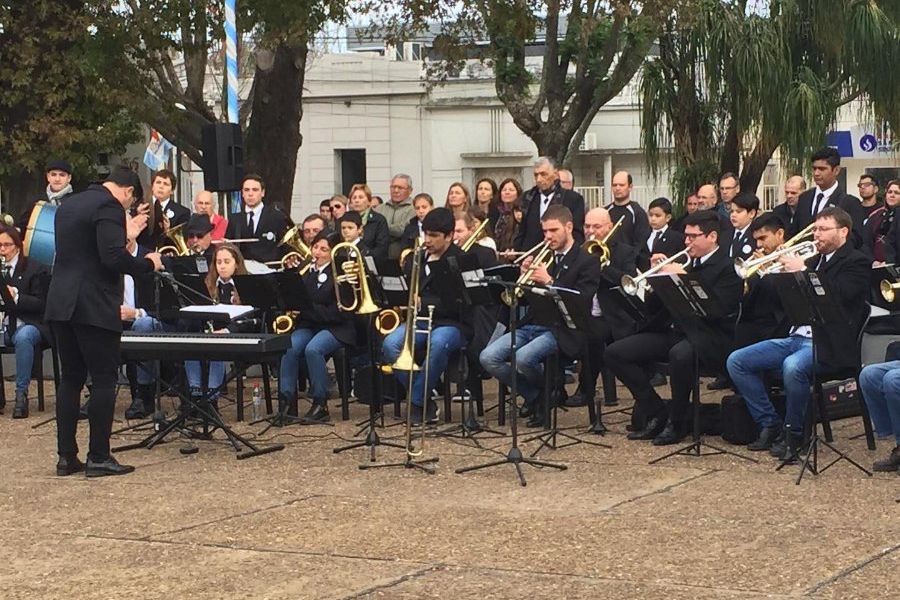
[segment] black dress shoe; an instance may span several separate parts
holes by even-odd
[[[77,455],[60,455],[56,467],[56,472],[57,476],[68,476],[85,470],[85,465],[78,459]]]
[[[426,406],[425,414],[426,424],[436,424],[439,419],[439,410],[435,401],[431,399],[427,401]]]
[[[891,452],[889,456],[884,459],[878,460],[873,463],[873,471],[880,472],[891,472],[900,470],[900,446],[896,446]]]
[[[666,426],[666,419],[663,417],[654,417],[648,421],[644,429],[633,431],[626,436],[628,440],[651,440],[655,438],[663,431]]]
[[[330,420],[329,412],[326,405],[314,403],[301,419],[301,424],[321,424],[328,423]]]
[[[604,401],[604,406],[617,406],[619,403],[618,399],[614,397],[610,398],[605,398]]]
[[[14,419],[28,418],[28,401],[26,391],[18,392],[17,390],[15,404],[12,415],[13,420]]]
[[[126,419],[141,419],[149,415],[145,410],[143,399],[137,396],[135,396],[132,401],[131,405],[126,410],[124,414]]]
[[[770,427],[764,427],[760,432],[758,438],[747,446],[748,450],[753,451],[764,451],[770,449],[775,442],[780,440],[783,429],[783,427],[777,426]]]
[[[528,418],[532,416],[533,412],[532,408],[528,403],[524,403],[519,407],[518,414],[519,418]]]
[[[544,420],[541,414],[537,413],[533,413],[530,417],[526,423],[526,426],[530,428],[539,428],[544,426]]]
[[[723,375],[720,375],[707,385],[707,390],[723,390],[732,388],[732,383],[728,377]]]
[[[109,457],[102,461],[92,461],[89,457],[85,469],[85,473],[86,477],[98,477],[129,474],[136,469],[132,466],[119,464],[113,457]]]
[[[666,385],[667,379],[665,375],[661,373],[656,373],[651,376],[649,381],[650,385],[654,387],[658,387]]]
[[[572,408],[586,406],[588,403],[588,401],[583,394],[578,393],[567,397],[562,405]]]
[[[414,427],[418,427],[422,425],[425,417],[425,410],[420,406],[416,405],[412,405],[411,411],[410,424]],[[426,421],[427,424],[430,421]]]
[[[680,442],[684,437],[684,435],[675,424],[670,421],[666,423],[665,427],[660,434],[653,438],[652,444],[655,446],[661,446],[674,444]]]

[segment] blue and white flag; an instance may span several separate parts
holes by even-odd
[[[150,170],[157,171],[166,167],[174,146],[154,129],[152,129],[149,143],[145,151],[143,162]]]

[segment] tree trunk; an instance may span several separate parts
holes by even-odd
[[[778,143],[769,135],[764,134],[757,142],[750,154],[746,156],[743,165],[743,169],[740,176],[740,184],[741,190],[752,193],[756,193],[766,168],[774,152],[778,148]]]
[[[29,173],[23,172],[8,179],[3,189],[2,206],[2,212],[10,215],[17,221],[25,206],[36,199],[44,189],[46,185],[41,173]]]
[[[252,103],[252,111],[245,137],[245,172],[261,174],[266,183],[266,198],[268,202],[278,204],[289,213],[298,152],[301,145],[300,122],[302,115],[302,94],[308,50],[306,40],[299,40],[291,44],[281,43],[273,50],[259,50],[255,78],[255,87]]]

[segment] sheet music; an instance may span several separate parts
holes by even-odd
[[[387,292],[394,291],[408,291],[408,287],[405,278],[393,276],[383,276],[380,280],[382,288]]]
[[[214,313],[226,315],[231,319],[235,319],[239,317],[254,311],[256,309],[251,306],[219,304],[213,305],[192,305],[181,308],[180,311],[191,313]]]
[[[461,274],[464,284],[466,288],[481,287],[487,287],[487,283],[479,280],[484,279],[484,272],[481,268],[473,271],[462,271]]]

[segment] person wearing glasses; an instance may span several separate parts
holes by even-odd
[[[330,200],[330,206],[332,218],[332,224],[334,224],[335,229],[338,230],[337,224],[346,213],[348,209],[349,201],[344,195],[333,195]]]
[[[727,368],[735,387],[745,400],[749,412],[760,429],[759,438],[747,448],[759,451],[769,449],[773,455],[786,462],[796,462],[802,441],[807,406],[810,399],[810,383],[814,368],[845,368],[859,365],[859,353],[854,342],[868,312],[867,302],[869,294],[870,260],[849,242],[853,224],[850,214],[838,207],[829,205],[817,214],[813,234],[818,254],[807,260],[787,254],[779,259],[786,272],[815,271],[824,288],[843,315],[843,322],[813,329],[810,325],[792,326],[786,338],[765,340],[735,351],[728,357]],[[787,404],[783,423],[768,395],[764,379],[767,372],[781,369]],[[813,334],[816,342],[815,363],[813,349]]]
[[[411,195],[413,190],[413,185],[411,177],[405,174],[396,174],[392,179],[390,185],[390,201],[376,206],[375,211],[387,220],[390,239],[388,251],[388,257],[392,259],[398,259],[403,248],[403,234],[406,227],[415,216]]]
[[[882,207],[883,203],[878,199],[878,195],[879,188],[873,177],[867,173],[860,176],[857,186],[859,194],[861,207],[865,217],[864,224],[867,222],[872,213]]]
[[[740,193],[740,184],[736,175],[730,172],[726,172],[720,176],[718,190],[721,201],[717,206],[717,210],[722,213],[727,217],[730,217],[732,202]]]

